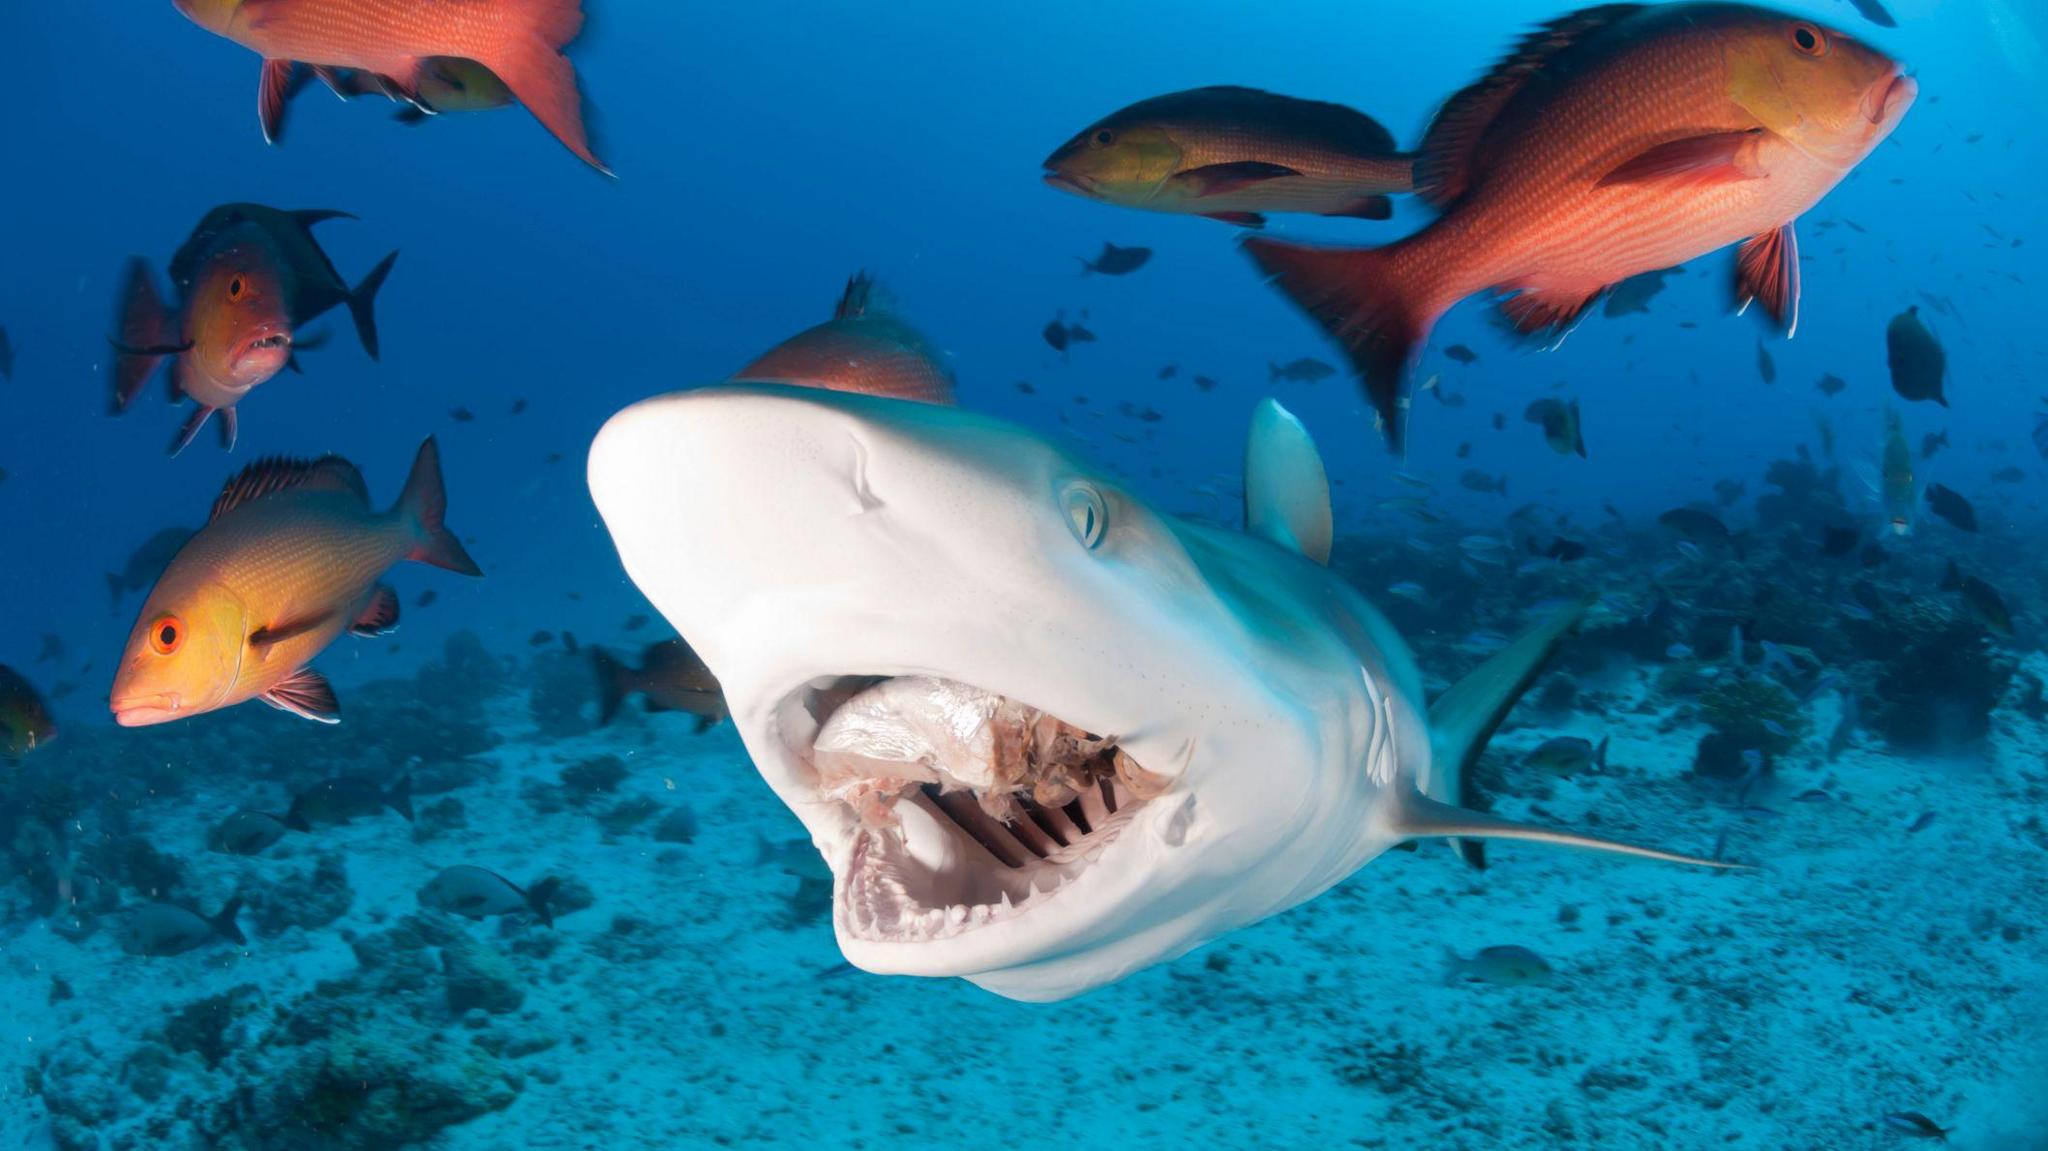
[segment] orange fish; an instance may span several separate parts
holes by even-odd
[[[850,278],[833,317],[778,344],[731,377],[735,380],[788,382],[830,390],[900,398],[945,405],[955,404],[953,375],[930,350],[920,334],[880,304],[878,286],[865,272]]]
[[[404,490],[392,510],[379,514],[370,507],[364,481],[355,466],[334,455],[311,461],[268,459],[254,463],[226,484],[205,526],[180,550],[149,595],[127,642],[110,697],[111,710],[121,726],[149,725],[209,712],[254,698],[320,723],[338,722],[339,706],[327,680],[305,665],[344,631],[367,637],[395,629],[400,609],[396,593],[378,581],[393,565],[408,558],[472,576],[482,573],[444,521],[446,502],[436,442],[430,438],[421,446]]]
[[[169,448],[174,456],[186,447],[216,411],[221,415],[221,443],[231,450],[238,436],[237,404],[254,388],[287,367],[298,370],[294,349],[300,327],[337,305],[347,305],[365,349],[374,361],[379,351],[372,303],[398,255],[393,251],[351,290],[311,234],[312,224],[349,214],[327,210],[284,211],[253,204],[229,204],[211,210],[173,257],[168,269],[179,294],[176,310],[164,306],[146,263],[137,257],[128,266],[116,340],[113,411],[124,412],[162,362],[169,359],[171,399],[191,398],[198,405]]]
[[[1554,20],[1523,41],[1490,75],[1445,103],[1425,137],[1416,168],[1417,191],[1443,214],[1415,236],[1374,250],[1319,249],[1254,238],[1244,246],[1277,286],[1344,345],[1395,449],[1401,444],[1408,372],[1436,321],[1456,302],[1481,291],[1509,294],[1502,307],[1517,332],[1560,338],[1607,289],[1633,275],[1675,265],[1738,241],[1736,303],[1756,303],[1788,332],[1795,324],[1800,278],[1792,222],[1837,184],[1901,121],[1918,89],[1890,57],[1820,24],[1740,4],[1607,4]]]
[[[267,141],[278,139],[287,101],[296,85],[296,65],[305,63],[340,91],[333,76],[345,69],[379,79],[379,86],[431,115],[436,83],[446,78],[436,63],[452,59],[478,66],[493,77],[575,155],[608,176],[610,172],[591,150],[573,64],[560,51],[579,34],[585,18],[577,0],[174,0],[178,9],[199,26],[256,51],[264,60],[259,87],[259,121]]]

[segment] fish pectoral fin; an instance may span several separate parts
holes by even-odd
[[[109,340],[109,345],[117,354],[135,356],[165,356],[181,354],[192,349],[195,344],[191,341],[169,345],[132,346],[113,340]]]
[[[339,724],[339,704],[331,686],[324,677],[308,668],[301,668],[290,677],[258,697],[271,707],[323,724]]]
[[[218,410],[219,417],[218,433],[223,450],[232,451],[238,440],[238,419],[236,410],[232,405]]]
[[[1630,184],[1657,183],[1699,184],[1762,178],[1765,173],[1754,157],[1765,133],[1762,128],[1707,134],[1669,141],[1647,149],[1608,172],[1596,184],[1601,187]]]
[[[261,627],[248,636],[248,646],[261,650],[270,648],[278,643],[315,630],[332,619],[335,613],[329,611]]]
[[[1640,846],[1572,830],[1527,824],[1438,802],[1412,790],[1399,801],[1389,818],[1391,829],[1403,839],[1438,838],[1520,840],[1724,870],[1752,870],[1751,866]]]
[[[1190,195],[1197,198],[1223,194],[1248,188],[1270,180],[1303,175],[1300,171],[1284,165],[1254,160],[1248,160],[1208,165],[1182,171],[1171,177],[1171,181],[1184,187]]]
[[[351,625],[350,630],[354,635],[361,637],[375,637],[389,634],[398,628],[400,605],[396,592],[387,585],[377,585],[369,601]]]
[[[216,409],[202,405],[197,407],[174,438],[168,450],[168,454],[174,457],[181,453],[193,440],[214,413]]]
[[[1339,210],[1324,213],[1325,216],[1379,220],[1391,219],[1393,211],[1392,199],[1385,195],[1374,194],[1363,196],[1353,203]]]
[[[1798,306],[1801,288],[1797,240],[1792,222],[1788,221],[1776,229],[1754,236],[1740,245],[1737,252],[1735,289],[1739,314],[1753,302],[1757,303],[1774,324],[1784,330],[1788,338],[1796,333]]]
[[[1601,286],[1589,292],[1577,288],[1519,291],[1500,303],[1502,313],[1517,334],[1537,340],[1547,349],[1554,348],[1564,340],[1582,319],[1586,310],[1604,295],[1608,288]]]
[[[263,64],[259,82],[259,121],[266,143],[276,144],[281,138],[286,105],[295,87],[294,79],[298,70],[295,62],[287,59],[266,59]]]

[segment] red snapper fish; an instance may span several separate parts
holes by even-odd
[[[1277,287],[1343,344],[1394,449],[1401,447],[1409,370],[1439,318],[1456,303],[1479,292],[1503,293],[1505,318],[1519,334],[1561,338],[1589,306],[1618,282],[1740,242],[1733,295],[1740,307],[1755,303],[1788,333],[1795,327],[1800,274],[1792,222],[1833,188],[1899,124],[1918,91],[1895,60],[1852,38],[1811,21],[1737,3],[1607,4],[1555,19],[1525,39],[1490,75],[1447,101],[1425,136],[1416,167],[1416,191],[1443,214],[1411,238],[1371,250],[1315,248],[1254,237],[1244,247]]]

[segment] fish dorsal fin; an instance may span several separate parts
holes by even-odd
[[[864,270],[850,277],[835,310],[834,319],[856,318],[866,314],[871,310],[879,307],[879,289],[873,277]]]
[[[1548,21],[1530,33],[1480,81],[1461,90],[1444,103],[1427,130],[1419,150],[1415,174],[1416,193],[1432,206],[1441,209],[1463,197],[1472,185],[1480,144],[1499,114],[1530,81],[1545,70],[1557,56],[1591,36],[1650,7],[1644,4],[1622,3],[1595,6]]]
[[[1422,791],[1438,803],[1463,807],[1470,804],[1471,770],[1489,740],[1518,699],[1528,689],[1561,642],[1574,631],[1593,599],[1589,595],[1566,607],[1494,655],[1439,696],[1429,708],[1431,766]],[[1485,866],[1480,844],[1452,839],[1453,849],[1473,867]]]
[[[1303,423],[1271,397],[1260,402],[1253,415],[1246,445],[1244,491],[1246,531],[1326,565],[1332,546],[1333,528],[1329,483],[1321,457]]]
[[[367,488],[356,466],[338,456],[329,455],[310,461],[279,457],[268,457],[254,462],[228,481],[217,498],[209,515],[209,523],[242,505],[281,491],[299,488],[312,488],[350,492],[367,502]]]

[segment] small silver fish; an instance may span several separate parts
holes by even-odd
[[[215,850],[236,855],[253,856],[261,853],[281,839],[289,829],[283,818],[269,813],[248,809],[240,809],[230,814],[213,831],[209,837],[211,847]]]
[[[1916,1138],[1926,1138],[1946,1142],[1946,1135],[1956,1129],[1954,1127],[1942,1128],[1925,1115],[1912,1111],[1889,1113],[1883,1117],[1888,1130]]]
[[[1413,581],[1404,581],[1388,586],[1388,594],[1420,605],[1427,605],[1432,602],[1428,592],[1420,584]]]
[[[1524,986],[1553,986],[1556,982],[1556,973],[1547,961],[1530,949],[1516,945],[1499,945],[1482,949],[1469,959],[1461,956],[1453,949],[1446,949],[1445,984],[1450,985],[1477,982],[1507,987]]]
[[[1558,736],[1545,741],[1530,752],[1523,762],[1525,766],[1562,775],[1571,775],[1591,767],[1605,772],[1609,740],[1606,736],[1596,745],[1586,738],[1572,736]]]
[[[217,915],[207,917],[186,907],[164,903],[150,903],[131,912],[122,924],[119,935],[122,949],[130,954],[152,957],[166,957],[184,953],[220,939],[226,939],[238,945],[246,945],[247,940],[235,921],[242,904],[241,896],[231,898]]]
[[[549,903],[561,887],[559,879],[545,878],[524,889],[486,868],[464,864],[444,868],[417,895],[422,906],[440,909],[475,920],[487,917],[517,914],[533,915],[546,927],[553,927],[553,913]]]

